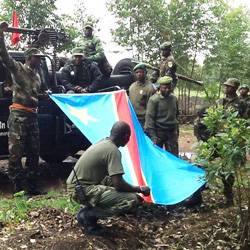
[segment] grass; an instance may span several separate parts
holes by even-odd
[[[49,207],[62,210],[69,213],[74,214],[77,212],[80,206],[75,202],[71,200],[69,196],[58,192],[49,192],[47,195],[35,198],[36,199],[29,199],[25,195],[23,191],[22,192],[16,193],[12,199],[2,198],[0,200],[0,222],[4,224],[8,224],[17,223],[23,220],[27,219],[28,213],[33,210],[45,207]]]

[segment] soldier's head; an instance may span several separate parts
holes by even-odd
[[[87,37],[92,37],[93,31],[93,24],[89,23],[86,23],[85,27],[84,25],[84,35]]]
[[[240,86],[239,89],[240,96],[245,97],[249,96],[248,95],[249,90],[249,86],[245,84],[244,84]]]
[[[232,95],[236,94],[236,92],[238,88],[240,85],[240,81],[238,79],[234,78],[230,78],[225,82],[223,83],[224,89],[224,93],[227,95]]]
[[[30,48],[24,52],[26,64],[27,64],[33,69],[40,67],[41,61],[41,57],[45,55],[38,49],[36,48]]]
[[[157,82],[159,84],[159,88],[161,95],[165,97],[169,96],[172,90],[172,83],[173,79],[169,76],[162,76],[164,77],[160,77]]]
[[[141,63],[140,63],[136,65],[133,70],[134,72],[135,77],[137,81],[142,82],[144,82],[146,78],[147,73],[147,69],[145,64]]]
[[[161,55],[164,57],[168,57],[170,55],[171,51],[171,42],[169,41],[168,41],[164,42],[164,43],[160,45]]]
[[[83,48],[79,47],[76,47],[78,48],[74,48],[72,51],[72,54],[75,66],[76,65],[82,64],[81,63],[84,58],[85,58],[85,54]]]
[[[115,123],[114,123],[111,130],[110,134],[110,138],[118,147],[120,146],[124,147],[128,142],[130,138],[131,132],[130,125],[123,121],[119,121]]]
[[[152,83],[156,83],[159,77],[159,71],[155,70],[151,73],[150,78],[150,80]]]

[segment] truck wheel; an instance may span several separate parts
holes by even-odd
[[[129,75],[133,73],[133,69],[136,64],[137,63],[132,62],[132,59],[130,58],[126,58],[121,60],[115,65],[113,72],[112,71],[112,75]]]

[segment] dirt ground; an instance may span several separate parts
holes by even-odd
[[[96,236],[87,236],[78,225],[74,217],[65,211],[58,210],[47,207],[30,212],[28,220],[23,221],[19,224],[15,225],[3,225],[0,223],[0,250],[39,249],[65,250],[90,249],[150,249],[189,250],[198,249],[213,250],[240,249],[238,242],[236,207],[225,208],[221,208],[220,204],[223,200],[223,197],[217,189],[211,188],[203,191],[203,203],[201,207],[188,209],[181,206],[172,207],[152,205],[146,205],[138,209],[137,213],[125,216],[115,217],[99,222],[107,229],[107,233],[104,237]],[[184,153],[190,152],[194,155],[195,151],[194,146],[196,142],[189,125],[181,128],[180,138],[180,151]],[[6,161],[0,161],[2,167],[6,167]],[[61,187],[59,182],[55,182]]]

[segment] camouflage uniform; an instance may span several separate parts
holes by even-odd
[[[76,87],[80,86],[80,87],[84,88],[89,92],[94,92],[100,89],[100,82],[102,78],[102,74],[99,69],[96,63],[92,62],[89,60],[85,58],[83,58],[80,64],[76,65],[73,60],[65,64],[61,71],[61,77],[62,83],[65,87],[67,92],[68,91],[75,91]],[[73,56],[79,55],[84,56],[84,54],[80,48],[77,48],[73,50]]]
[[[131,84],[129,88],[129,97],[134,109],[138,119],[143,129],[144,127],[146,110],[147,104],[149,99],[155,92],[153,85],[149,82],[145,80],[145,82],[141,82],[137,81]],[[141,69],[146,70],[146,68],[144,64],[139,64],[139,66],[137,65],[134,69],[135,72],[137,69]]]
[[[138,195],[134,193],[120,192],[116,191],[112,184],[110,176],[118,174],[124,174],[123,168],[121,162],[121,154],[116,145],[108,138],[107,138],[88,148],[80,158],[74,168],[78,179],[81,185],[83,186],[87,199],[98,218],[105,218],[109,216],[115,215],[132,211],[136,208],[139,203]],[[74,193],[74,188],[76,184],[76,180],[73,170],[67,180],[67,188],[69,193],[73,194],[73,197],[78,197]]]
[[[112,68],[110,64],[108,62],[106,57],[104,53],[104,50],[102,46],[101,40],[97,37],[93,35],[91,36],[84,36],[81,40],[77,45],[82,48],[83,48],[85,56],[90,60],[96,62],[97,62],[98,66],[99,66],[100,70],[104,76],[110,75],[111,71],[112,73]],[[86,26],[89,27],[93,29],[94,28],[89,25]]]
[[[217,103],[218,104],[223,106],[225,110],[231,107],[232,108],[236,111],[238,111],[238,115],[243,118],[244,117],[245,109],[245,104],[240,100],[235,91],[235,95],[231,97],[226,97],[218,100]],[[226,198],[228,206],[229,205],[233,204],[233,186],[235,179],[235,178],[233,174],[227,175],[221,174],[221,178],[224,186],[224,190],[223,192]],[[230,78],[222,85],[228,85],[233,87],[237,89],[238,88],[240,84],[238,79],[234,78]]]
[[[167,75],[171,77],[172,77],[173,81],[173,87],[174,89],[177,83],[177,79],[176,72],[177,66],[174,59],[173,55],[170,52],[170,55],[166,57],[162,57],[162,59],[159,64],[160,73],[160,77]],[[167,48],[171,47],[171,43],[169,42],[164,42],[160,47],[161,50],[167,49]]]
[[[5,45],[3,33],[0,33],[0,55],[4,64],[11,74],[13,81],[13,97],[12,99],[13,103],[10,107],[10,113],[8,121],[9,133],[9,176],[16,186],[16,191],[18,191],[24,187],[22,183],[34,177],[35,169],[38,165],[39,155],[39,131],[37,118],[38,96],[41,84],[40,78],[37,72],[33,70],[27,65],[12,59],[8,54]],[[26,55],[41,55],[39,50],[32,48],[27,51]],[[25,172],[22,166],[21,159],[25,152],[26,156],[26,166],[27,168]]]
[[[244,118],[249,119],[250,117],[250,97],[248,93],[246,96],[241,96],[240,94],[239,98],[241,102],[242,101],[244,103],[245,107],[245,111],[243,115]],[[241,86],[240,86],[239,90],[243,88],[245,88],[248,92],[249,90],[249,86],[247,85],[243,85]]]
[[[147,107],[146,114],[145,130],[150,137],[158,146],[163,147],[170,152],[177,156],[178,156],[179,152],[178,147],[178,139],[179,135],[178,128],[178,117],[179,113],[178,108],[178,101],[176,97],[172,94],[166,97],[162,96],[161,92],[157,92],[149,99]],[[163,84],[171,84],[172,79],[166,76],[165,77],[161,77],[158,81],[160,85]],[[162,79],[171,79],[166,81],[162,81]]]

